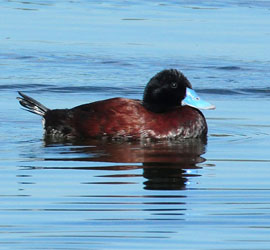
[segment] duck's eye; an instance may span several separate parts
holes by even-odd
[[[172,88],[177,88],[178,86],[179,85],[175,82],[172,82],[171,85]]]

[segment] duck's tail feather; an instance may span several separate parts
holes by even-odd
[[[17,97],[17,100],[18,98],[20,104],[28,111],[41,116],[44,116],[49,109],[34,99],[26,95],[19,91],[18,92],[21,97]]]

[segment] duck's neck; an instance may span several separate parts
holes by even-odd
[[[144,101],[142,101],[142,105],[148,110],[155,113],[164,113],[174,109],[178,107],[180,106],[171,106],[159,104],[152,103],[148,103]]]

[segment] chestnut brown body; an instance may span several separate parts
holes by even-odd
[[[163,113],[156,113],[148,110],[140,103],[142,101],[123,98],[115,98],[78,106],[71,109],[63,109],[49,110],[44,117],[45,121],[45,127],[46,135],[51,136],[88,138],[109,137],[114,139],[121,138],[135,140],[147,138],[160,140],[161,139],[196,138],[207,134],[207,125],[204,117],[199,110],[186,106],[179,106]]]

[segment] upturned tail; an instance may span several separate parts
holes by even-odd
[[[22,93],[23,92],[18,91],[18,92],[21,97],[17,97],[17,100],[18,98],[20,104],[28,111],[38,115],[43,116],[49,111],[49,109],[34,99]]]

